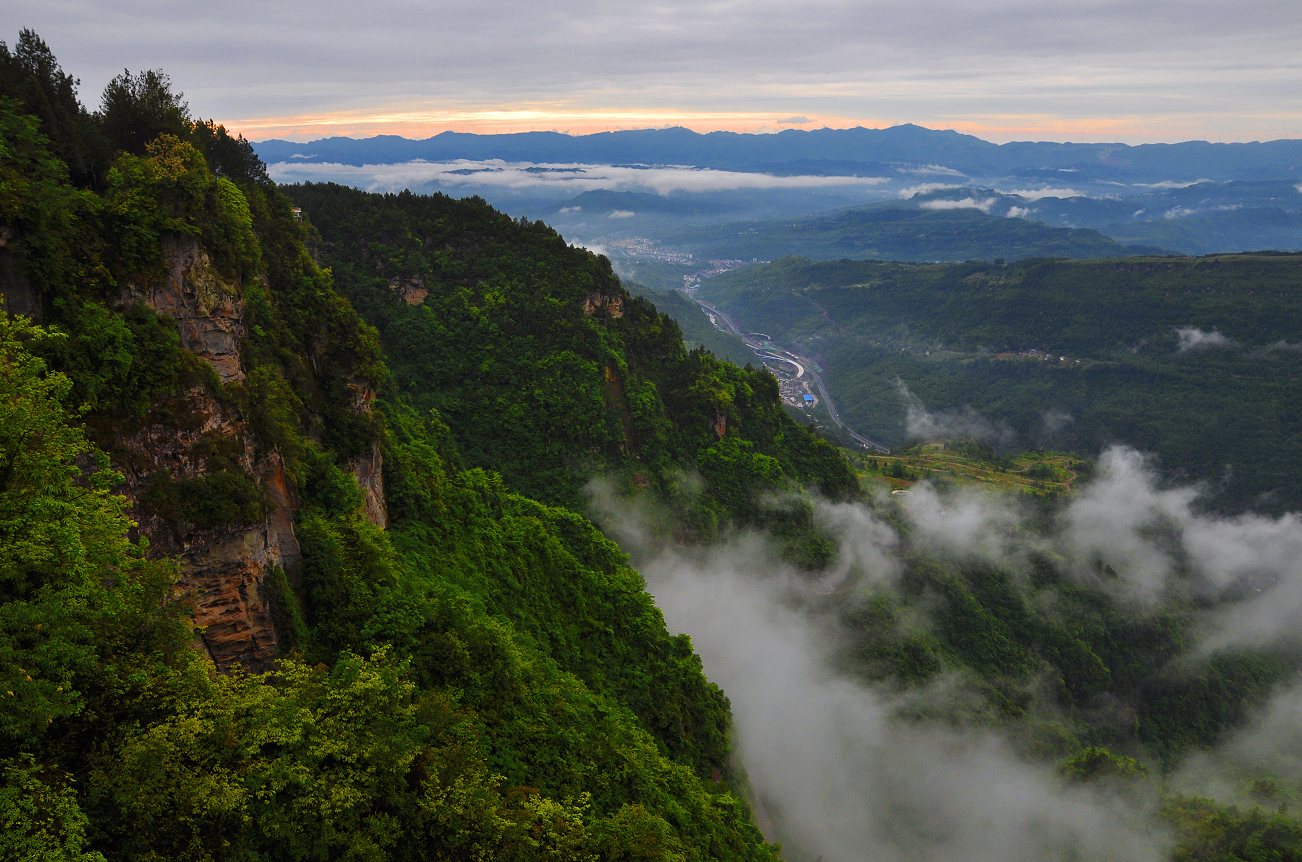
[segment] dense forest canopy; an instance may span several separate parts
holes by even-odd
[[[672,636],[622,554],[582,518],[512,493],[496,474],[469,466],[437,411],[407,399],[387,369],[377,339],[307,252],[306,234],[246,143],[214,123],[194,122],[162,73],[125,74],[111,83],[98,115],[80,108],[70,81],[35,35],[25,31],[5,62],[0,113],[0,220],[8,232],[5,304],[24,303],[43,325],[7,318],[3,329],[3,582],[0,817],[5,858],[626,858],[766,858],[773,854],[752,822],[729,753],[727,700],[705,680],[686,636]],[[191,622],[185,560],[166,552],[249,530],[274,512],[276,488],[249,466],[281,463],[299,504],[291,515],[301,554],[293,570],[264,572],[281,653],[269,675],[215,672]],[[245,310],[235,368],[202,362],[180,342],[176,324],[136,298],[187,248],[206,275],[210,315],[241,301]],[[382,454],[387,530],[369,515],[351,466],[377,445]],[[142,439],[196,441],[171,461],[135,443]],[[138,540],[131,519],[150,526],[163,543]],[[571,252],[566,266],[600,268],[592,256]],[[239,422],[198,434],[224,414]],[[785,462],[770,479],[801,475]]]
[[[1224,607],[1293,609],[1287,570],[1266,558],[1219,568],[1206,549],[1230,528],[1292,543],[1292,520],[1216,522],[1194,510],[1189,493],[1152,487],[1133,453],[1113,450],[1076,497],[1038,496],[1010,509],[939,487],[907,499],[864,500],[849,459],[783,412],[772,375],[684,347],[681,330],[646,299],[628,294],[602,258],[572,247],[543,224],[512,219],[475,199],[370,194],[329,184],[277,189],[247,142],[191,115],[163,72],[122,73],[91,114],[43,41],[24,30],[14,50],[0,47],[0,535],[0,857],[20,859],[397,859],[805,860],[819,840],[767,805],[770,830],[809,839],[782,851],[757,827],[743,757],[728,697],[708,679],[690,638],[672,632],[624,550],[708,583],[705,562],[744,547],[741,584],[780,570],[793,588],[750,622],[771,643],[765,620],[793,614],[830,633],[832,667],[778,681],[768,694],[791,701],[830,679],[844,704],[892,704],[880,725],[899,733],[989,734],[1047,779],[1045,799],[1155,800],[1145,856],[1213,860],[1299,858],[1302,827],[1289,813],[1302,791],[1289,762],[1244,767],[1222,802],[1184,795],[1174,776],[1250,723],[1299,665],[1295,638],[1208,640],[1201,627]],[[998,330],[930,332],[922,321],[979,317],[998,328],[1035,309],[1050,339],[1074,264],[882,269],[905,287],[890,291],[926,338],[994,343]],[[718,281],[719,292],[755,290],[754,317],[787,336],[828,337],[800,289],[748,285],[748,273]],[[887,831],[920,854],[950,846],[958,821],[899,818]],[[1144,503],[1121,548],[1081,538],[1123,498]],[[1256,349],[1224,316],[1182,317],[1154,302],[1154,326],[1214,327]],[[1062,859],[1095,848],[1052,819],[1030,825]],[[1239,294],[1225,308],[1284,330],[1292,319]],[[958,530],[926,513],[992,511],[992,530]],[[1289,288],[1288,274],[1250,260],[1262,296]],[[994,278],[1009,287],[1007,314],[976,314]],[[912,280],[939,272],[950,309]],[[873,285],[858,275],[837,285],[846,304]],[[1164,272],[1161,290],[1213,276]],[[629,509],[655,522],[628,539]],[[1108,344],[1147,329],[1127,317]],[[857,766],[862,738],[836,759]],[[1104,338],[1088,326],[1063,338]]]
[[[604,259],[572,247],[543,223],[512,220],[477,201],[434,196],[368,194],[333,184],[284,187],[320,235],[321,263],[329,265],[338,288],[380,334],[398,390],[416,407],[437,410],[448,424],[468,465],[499,471],[511,487],[538,499],[579,508],[584,481],[604,475],[630,486],[648,487],[679,508],[680,522],[707,539],[729,520],[755,524],[783,516],[756,511],[750,501],[779,488],[804,484],[837,501],[858,495],[843,456],[790,419],[779,403],[775,379],[762,368],[738,368],[703,351],[686,351],[678,324],[640,297],[627,293]],[[680,489],[684,472],[698,472],[705,480],[704,493],[686,498]]]
[[[928,265],[843,260],[822,262],[791,258],[713,278],[699,292],[751,329],[772,334],[779,343],[799,344],[826,367],[826,382],[851,427],[895,445],[927,433],[982,435],[1001,449],[1038,446],[1094,454],[1118,442],[1157,454],[1170,475],[1212,483],[1211,505],[1228,511],[1260,506],[1279,513],[1302,505],[1296,474],[1302,466],[1297,335],[1302,329],[1302,258],[1268,253],[1194,258],[1135,258],[1116,261],[1037,260]]]

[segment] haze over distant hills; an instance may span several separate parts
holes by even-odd
[[[384,135],[361,140],[337,137],[302,143],[270,139],[254,145],[265,162],[333,162],[351,165],[464,159],[572,163],[683,165],[724,170],[781,172],[786,163],[804,161],[811,172],[839,176],[854,176],[892,163],[940,165],[970,176],[1014,175],[1043,180],[1046,174],[1070,173],[1075,180],[1163,180],[1298,179],[1302,169],[1302,140],[1241,143],[1186,142],[1175,144],[1091,144],[1020,142],[997,145],[969,135],[908,124],[882,129],[787,130],[776,134],[699,133],[683,128],[632,130],[574,136],[547,131],[497,135],[445,132],[422,141]]]
[[[672,246],[689,250],[702,259],[774,259],[796,254],[816,259],[874,259],[916,261],[959,261],[973,259],[1019,259],[1031,257],[1096,258],[1169,253],[1157,246],[1124,245],[1092,229],[1057,228],[1024,219],[993,216],[972,205],[940,210],[877,206],[845,211],[829,216],[817,216],[794,222],[757,222],[749,226],[730,224],[690,231],[666,240]]]
[[[649,239],[665,248],[712,258],[770,259],[785,255],[916,260],[1013,259],[1036,256],[1099,257],[1141,253],[1205,254],[1257,250],[1302,250],[1302,140],[1223,144],[1200,141],[1145,145],[1024,142],[998,145],[961,133],[904,125],[883,129],[790,130],[775,134],[697,133],[681,128],[623,131],[577,136],[548,132],[495,135],[445,133],[421,141],[386,135],[367,139],[330,138],[304,144],[272,140],[254,145],[278,182],[328,180],[376,191],[444,192],[455,197],[478,195],[514,217],[542,218],[574,242],[602,249],[632,237]]]

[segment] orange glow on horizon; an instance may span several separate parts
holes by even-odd
[[[1074,118],[1050,115],[1004,115],[894,119],[780,113],[649,110],[582,110],[544,106],[505,110],[395,110],[387,113],[339,112],[297,116],[253,118],[226,122],[228,129],[255,141],[275,138],[302,141],[338,136],[360,138],[391,134],[420,140],[447,131],[486,134],[551,131],[580,135],[609,131],[679,126],[701,133],[720,131],[771,133],[789,129],[850,128],[854,127],[883,128],[909,122],[934,129],[949,129],[991,141],[1069,141],[1095,143],[1121,142],[1132,143],[1219,140],[1216,117],[1184,115]],[[1236,118],[1262,121],[1261,135],[1254,139],[1251,124],[1229,140],[1272,139],[1265,127],[1277,125],[1279,117]]]
[[[514,110],[443,111],[397,111],[389,113],[337,113],[228,121],[227,128],[252,140],[261,140],[277,137],[305,140],[334,136],[367,137],[383,134],[419,139],[431,137],[445,131],[491,134],[536,131],[556,131],[576,135],[609,131],[680,126],[699,131],[775,132],[787,128],[849,127],[860,123],[846,119],[754,112],[692,112],[659,110],[627,111],[518,109]]]

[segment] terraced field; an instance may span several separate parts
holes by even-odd
[[[1075,480],[1092,474],[1093,463],[1070,453],[1042,452],[1026,452],[1013,456],[999,456],[987,447],[970,441],[944,441],[917,445],[888,455],[850,454],[851,460],[864,487],[902,491],[923,480],[939,484],[970,485],[1006,493],[1055,494],[1069,493]]]

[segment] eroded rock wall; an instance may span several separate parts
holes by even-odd
[[[383,460],[378,441],[375,441],[367,455],[353,463],[353,474],[364,495],[363,512],[366,518],[373,524],[384,530],[387,526],[387,508],[384,495],[383,474]]]
[[[119,441],[115,466],[125,475],[124,493],[132,500],[139,532],[149,540],[151,553],[178,558],[182,574],[177,587],[191,600],[201,642],[221,670],[228,670],[237,663],[255,672],[269,669],[277,654],[278,640],[271,614],[270,597],[266,581],[274,566],[293,574],[302,560],[292,517],[298,506],[297,491],[278,452],[255,458],[255,446],[237,413],[199,388],[179,398],[163,400],[153,414],[166,414],[167,422],[147,422]],[[157,514],[144,503],[151,478],[161,470],[174,480],[192,479],[215,471],[218,456],[228,468],[232,457],[237,468],[256,479],[264,499],[262,519],[202,529]]]
[[[242,380],[240,344],[245,336],[244,305],[239,286],[223,278],[214,268],[208,255],[193,238],[173,238],[165,243],[166,274],[161,280],[145,285],[129,284],[123,292],[123,303],[142,301],[160,314],[170,316],[176,322],[182,345],[210,363],[224,383]]]
[[[621,318],[624,314],[623,297],[613,293],[594,292],[585,297],[583,308],[585,314],[590,317],[602,309],[612,318]]]
[[[120,438],[115,466],[126,476],[123,491],[132,501],[139,532],[149,540],[152,554],[178,557],[182,569],[178,588],[191,599],[200,640],[220,670],[227,671],[237,664],[257,673],[271,668],[281,646],[271,612],[274,598],[268,579],[277,567],[295,580],[303,555],[294,531],[294,514],[299,506],[297,488],[279,453],[260,454],[238,408],[200,387],[182,396],[162,400],[142,423]],[[240,347],[246,335],[245,306],[239,286],[221,277],[200,245],[191,238],[179,238],[165,243],[165,275],[153,283],[129,284],[120,297],[123,304],[140,301],[176,322],[182,345],[210,363],[225,384],[244,380]],[[201,477],[220,470],[236,469],[254,481],[262,495],[262,518],[203,529],[154,512],[145,503],[151,477],[161,471],[176,481]],[[364,516],[383,529],[387,524],[380,447],[375,441],[366,455],[349,465],[364,494]],[[369,382],[358,380],[349,385],[354,391],[352,411],[369,414],[376,393]]]

